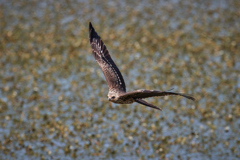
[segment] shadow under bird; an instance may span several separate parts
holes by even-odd
[[[159,108],[151,104],[150,104],[143,100],[145,98],[160,96],[164,96],[175,95],[182,96],[189,99],[194,101],[195,99],[191,96],[185,94],[167,91],[163,91],[149,90],[142,89],[129,92],[126,92],[126,88],[125,83],[120,71],[119,70],[112,59],[106,47],[103,42],[99,36],[96,32],[91,23],[90,21],[89,24],[89,39],[92,50],[92,54],[93,54],[96,61],[98,63],[102,70],[106,79],[109,89],[108,96],[108,100],[114,103],[123,104],[130,104],[134,102],[153,108],[160,110],[162,109],[160,108]]]

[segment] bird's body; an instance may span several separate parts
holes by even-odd
[[[114,103],[121,104],[130,104],[136,101],[132,98],[128,98],[124,99],[126,98],[121,98],[121,96],[118,97],[114,97],[116,98],[112,100],[109,100]]]
[[[114,103],[123,104],[130,104],[134,102],[136,102],[146,106],[160,110],[162,110],[161,109],[153,105],[148,103],[141,99],[158,96],[179,95],[192,100],[196,100],[194,98],[190,96],[185,94],[167,91],[143,90],[145,89],[143,89],[130,92],[126,92],[126,88],[125,83],[120,71],[119,70],[112,59],[106,47],[96,32],[91,23],[89,23],[89,39],[93,54],[95,59],[101,68],[108,84],[109,89],[108,96],[108,100]]]

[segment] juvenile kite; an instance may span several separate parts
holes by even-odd
[[[123,104],[130,104],[134,102],[136,102],[146,106],[160,110],[162,109],[148,103],[141,99],[158,96],[179,95],[194,101],[195,99],[189,95],[167,91],[166,91],[144,90],[144,89],[127,92],[126,91],[125,83],[120,71],[119,70],[112,59],[106,47],[101,39],[95,31],[90,21],[89,26],[89,39],[93,54],[95,59],[101,68],[103,72],[107,82],[109,89],[108,96],[108,100],[114,103]]]

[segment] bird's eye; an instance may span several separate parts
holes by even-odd
[[[116,96],[112,96],[112,99],[116,98],[114,97]]]

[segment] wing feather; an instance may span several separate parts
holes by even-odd
[[[95,31],[90,21],[89,26],[89,39],[93,54],[95,59],[101,68],[103,72],[109,87],[109,90],[117,90],[121,91],[126,92],[126,88],[125,83],[120,71],[119,70],[112,59],[106,47],[103,42],[99,36]]]
[[[167,91],[159,91],[151,90],[147,90],[141,89],[143,90],[135,90],[137,91],[128,92],[126,93],[121,95],[122,98],[127,98],[125,99],[132,97],[130,98],[140,99],[159,96],[164,96],[175,95],[182,96],[189,99],[194,101],[195,99],[195,98],[191,96],[186,94],[173,92]]]

